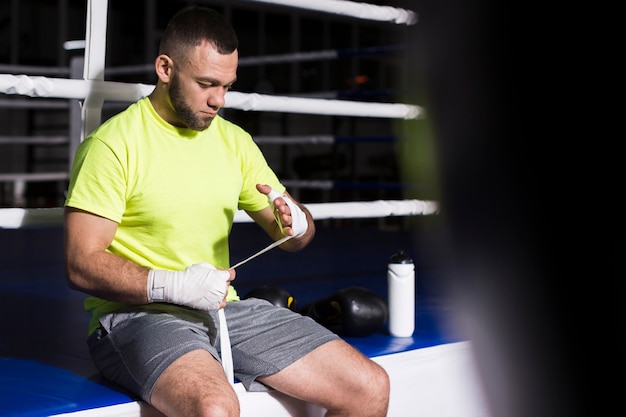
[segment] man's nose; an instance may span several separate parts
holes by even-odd
[[[225,103],[225,95],[228,89],[224,87],[215,87],[211,89],[211,93],[208,98],[207,103],[210,107],[217,108],[222,108]]]

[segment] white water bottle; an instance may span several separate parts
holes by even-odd
[[[389,260],[387,276],[388,282],[388,305],[389,311],[388,324],[388,328],[391,335],[397,337],[411,337],[414,331],[415,325],[415,272],[413,260],[402,250],[392,255]]]

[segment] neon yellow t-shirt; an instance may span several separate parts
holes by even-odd
[[[148,98],[143,98],[104,123],[84,140],[77,149],[72,169],[66,205],[87,211],[117,222],[118,229],[108,251],[152,269],[180,270],[199,262],[207,262],[221,268],[229,268],[229,248],[228,239],[236,209],[259,211],[268,205],[267,198],[256,190],[256,183],[265,183],[282,192],[286,189],[279,181],[250,135],[242,129],[218,116],[213,121],[208,129],[201,132],[175,127],[162,120],[155,111]],[[95,297],[87,297],[84,308],[92,313],[89,334],[97,327],[100,316],[125,306]],[[228,297],[229,302],[238,299],[236,292],[231,286]]]

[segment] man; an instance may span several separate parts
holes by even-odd
[[[88,342],[93,361],[104,377],[130,390],[168,416],[239,416],[238,398],[220,363],[218,308],[223,308],[229,327],[235,376],[249,390],[275,390],[326,407],[329,416],[385,416],[388,405],[390,379],[382,368],[311,319],[259,299],[240,300],[231,284],[236,272],[229,269],[228,237],[236,209],[243,209],[276,241],[290,235],[280,248],[294,252],[307,246],[316,231],[310,213],[286,192],[248,133],[217,115],[226,93],[236,79],[238,39],[229,23],[212,9],[190,6],[174,16],[164,31],[155,67],[158,80],[153,92],[107,121],[87,137],[76,152],[65,210],[65,255],[69,285],[88,294],[84,307],[92,314]]]

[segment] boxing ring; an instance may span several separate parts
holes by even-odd
[[[457,323],[455,307],[438,280],[437,266],[428,243],[433,236],[417,236],[409,227],[388,229],[347,227],[340,230],[319,221],[337,219],[378,219],[391,217],[438,216],[438,202],[410,199],[306,204],[318,224],[316,237],[308,248],[298,253],[271,251],[238,268],[236,287],[241,296],[263,283],[288,289],[302,306],[349,286],[365,287],[387,299],[386,271],[388,258],[399,248],[411,253],[416,265],[416,289],[415,332],[411,338],[394,338],[385,330],[369,336],[346,338],[348,342],[385,368],[391,377],[390,416],[488,417],[479,376],[474,364],[472,346]],[[92,364],[84,341],[89,318],[82,305],[84,295],[66,286],[62,249],[62,207],[41,209],[8,208],[0,210],[0,291],[2,297],[0,333],[0,416],[161,416],[158,412],[119,388],[101,379]],[[100,123],[103,104],[108,101],[131,102],[150,93],[154,86],[104,81],[104,61],[107,1],[90,1],[88,5],[83,79],[50,78],[18,74],[0,74],[0,93],[35,97],[80,100],[82,125],[78,141]],[[226,96],[226,109],[405,119],[414,119],[423,116],[422,109],[414,105],[248,94],[231,91]],[[275,393],[248,393],[240,383],[234,383],[244,417],[323,416],[324,409]],[[359,18],[381,20],[397,24],[416,24],[416,15],[408,10],[344,1],[319,0],[307,3],[307,8]],[[238,211],[230,240],[232,264],[267,245],[267,238],[245,213]],[[326,136],[298,137],[301,142],[326,143],[342,139]],[[290,7],[304,7],[300,1],[263,1]],[[337,184],[329,181],[304,185],[330,189]],[[279,137],[262,137],[255,140],[277,143],[285,140]]]

